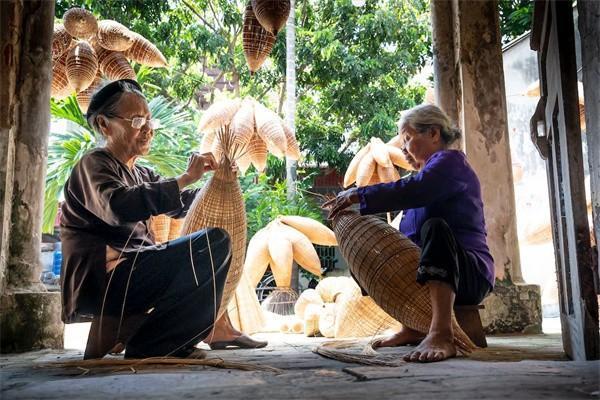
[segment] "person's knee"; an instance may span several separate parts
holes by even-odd
[[[427,236],[430,232],[435,231],[443,230],[444,231],[448,231],[450,230],[449,226],[446,221],[442,218],[435,217],[433,218],[428,218],[422,226],[420,234],[422,238]]]

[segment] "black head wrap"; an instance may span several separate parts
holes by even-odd
[[[95,127],[95,117],[100,114],[106,107],[109,102],[117,100],[123,92],[132,92],[130,91],[138,92],[143,97],[141,86],[135,80],[129,79],[123,79],[115,81],[109,83],[93,94],[87,112],[85,116],[89,124],[93,127]]]

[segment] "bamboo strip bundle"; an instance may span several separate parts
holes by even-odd
[[[171,220],[171,218],[164,214],[162,214],[155,216],[150,217],[150,229],[153,234],[156,243],[163,243],[169,241],[169,235]]]
[[[277,286],[278,287],[291,287],[291,275],[294,258],[294,253],[292,243],[277,230],[276,230],[271,227],[269,234],[268,247],[271,260],[270,267]]]
[[[321,276],[321,265],[319,257],[310,240],[303,234],[297,230],[287,226],[276,220],[274,223],[269,245],[269,249],[272,259],[276,258],[271,251],[272,243],[279,240],[279,237],[291,244],[293,260],[286,266],[287,270],[290,275],[290,286],[291,284],[291,278],[292,262],[294,260],[304,269],[317,276]]]
[[[94,81],[98,68],[98,62],[96,54],[90,45],[85,41],[79,41],[69,50],[66,61],[66,73],[70,86],[77,92],[84,90]]]
[[[248,146],[248,150],[252,163],[258,172],[261,172],[265,170],[267,162],[267,158],[268,152],[267,147],[264,141],[255,133],[251,139]]]
[[[182,226],[183,228],[184,219],[182,218],[177,219],[173,218],[171,218],[169,227],[168,240],[173,240],[178,238],[181,236]]]
[[[256,287],[266,270],[271,261],[268,246],[268,238],[269,234],[267,229],[261,229],[251,238],[248,245],[247,254],[244,266],[244,271],[247,275],[252,286]]]
[[[126,58],[120,51],[109,51],[107,52],[102,52],[102,56],[98,56],[100,71],[110,80],[131,79],[136,81],[136,74]]]
[[[130,48],[134,42],[134,38],[131,31],[117,21],[109,20],[101,20],[98,24],[97,40],[101,46],[108,50],[121,52]]]
[[[228,99],[216,102],[209,107],[203,114],[200,120],[198,127],[200,131],[215,130],[220,128],[226,125],[230,125],[232,119],[241,106],[241,103],[239,99],[230,100]]]
[[[52,42],[52,61],[54,62],[63,55],[65,51],[69,49],[73,41],[72,37],[67,31],[63,25],[58,24],[54,26]]]
[[[64,27],[70,35],[76,38],[86,40],[92,37],[97,33],[98,27],[97,21],[93,14],[89,11],[81,8],[72,8],[67,10],[63,16]]]
[[[204,228],[216,227],[221,228],[228,232],[232,245],[232,256],[219,310],[219,317],[225,310],[234,293],[242,274],[246,245],[246,213],[240,185],[235,172],[232,171],[232,163],[229,152],[231,151],[231,131],[226,128],[219,131],[218,136],[224,147],[224,156],[214,174],[202,188],[191,206],[181,231],[186,235]]]
[[[295,229],[307,236],[311,243],[326,246],[333,246],[337,245],[337,240],[333,231],[321,223],[310,218],[299,216],[281,215],[277,217],[282,223]]]
[[[166,59],[157,47],[143,36],[135,32],[130,32],[133,39],[133,43],[130,48],[126,50],[125,55],[129,60],[145,65],[153,67],[167,67],[168,64]]]
[[[343,184],[345,188],[349,187],[351,185],[356,181],[358,166],[364,157],[370,152],[370,148],[371,144],[369,143],[364,147],[358,151],[351,161],[348,167],[344,177],[344,182]]]
[[[255,73],[262,65],[272,50],[275,42],[275,36],[264,28],[256,18],[251,3],[245,8],[243,28],[243,51],[251,74]]]
[[[341,293],[336,300],[337,307],[336,311],[335,328],[335,338],[361,337],[374,336],[389,328],[397,330],[401,329],[401,324],[383,310],[368,296],[362,296],[360,290],[357,286]]]
[[[81,92],[77,93],[76,98],[80,108],[83,113],[86,113],[90,103],[93,95],[98,89],[102,83],[102,79],[100,75],[97,75],[95,79],[90,86]]]
[[[277,34],[285,24],[289,16],[291,4],[289,0],[252,0],[251,4],[256,18],[264,29],[276,36]]]
[[[282,122],[278,115],[261,104],[259,103],[255,103],[255,114],[256,132],[267,145],[268,149],[276,156],[280,158],[284,156],[288,146],[285,133],[281,122]]]
[[[339,241],[340,251],[347,261],[354,276],[379,306],[403,325],[420,332],[427,333],[430,325],[432,313],[428,287],[418,284],[415,278],[420,256],[420,250],[415,244],[388,224],[373,216],[361,216],[352,211],[343,211],[337,215],[334,221],[334,231]],[[452,320],[455,344],[464,353],[468,353],[477,348],[460,327],[453,315]]]
[[[72,91],[72,89],[69,84],[66,73],[66,67],[67,51],[62,56],[57,59],[53,66],[52,70],[51,93],[52,97],[58,100],[68,97]]]
[[[380,165],[384,167],[391,167],[392,163],[390,159],[388,150],[387,150],[386,146],[381,139],[377,138],[371,138],[371,151],[376,162]]]
[[[260,332],[266,324],[264,312],[259,303],[255,292],[246,273],[242,271],[242,275],[234,296],[228,305],[228,314],[233,326],[240,331],[249,334]]]
[[[371,180],[372,175],[376,172],[376,162],[371,152],[368,152],[362,159],[359,164],[357,168],[356,177],[356,183],[358,187],[367,186]]]

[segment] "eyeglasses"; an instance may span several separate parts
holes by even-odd
[[[156,119],[148,119],[144,117],[125,118],[117,115],[113,115],[110,117],[118,118],[127,121],[131,121],[131,127],[135,129],[140,129],[148,123],[150,129],[157,129],[161,127],[160,120]]]

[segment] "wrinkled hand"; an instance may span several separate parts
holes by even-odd
[[[322,207],[324,209],[329,209],[329,214],[327,218],[331,220],[335,218],[338,214],[340,212],[354,204],[359,203],[360,200],[358,194],[357,188],[353,188],[340,192],[335,198],[324,203]]]
[[[193,152],[188,161],[188,164],[186,172],[178,177],[177,179],[180,189],[197,181],[203,176],[205,172],[214,171],[217,167],[217,163],[215,158],[211,152],[201,154],[197,152]]]

